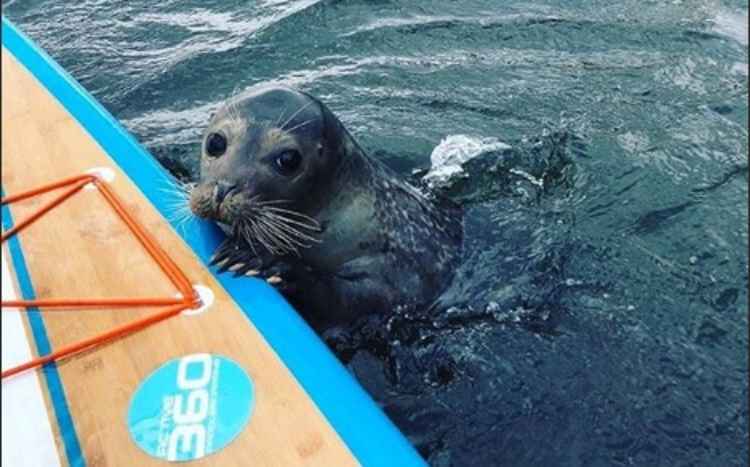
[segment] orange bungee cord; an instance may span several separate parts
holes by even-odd
[[[20,365],[2,371],[2,379],[64,358],[86,350],[91,349],[133,333],[177,315],[187,309],[201,307],[200,299],[185,275],[142,225],[135,220],[105,181],[92,174],[84,174],[67,178],[1,199],[0,204],[4,205],[30,198],[54,190],[67,187],[61,194],[43,205],[29,216],[17,222],[15,226],[2,234],[2,243],[17,234],[82,189],[86,185],[93,184],[179,291],[179,297],[115,298],[100,299],[84,298],[38,299],[32,300],[2,300],[1,304],[3,308],[67,308],[102,308],[164,306],[168,307],[161,311],[72,344],[63,347],[44,356],[40,356]]]

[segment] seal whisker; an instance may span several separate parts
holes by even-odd
[[[300,227],[315,232],[320,232],[320,227],[319,223],[315,222],[304,222],[271,212],[264,212],[263,214],[287,225]]]
[[[196,217],[190,207],[190,193],[195,186],[190,183],[182,182],[178,180],[173,180],[174,183],[156,188],[167,196],[167,203],[169,210],[167,217],[175,226],[179,230],[184,232],[189,222]]]
[[[226,265],[236,262],[235,258],[239,255],[239,249],[234,239],[232,238],[227,238],[218,247],[210,259],[210,264],[220,268]]]
[[[229,120],[231,124],[236,125],[243,125],[243,121],[237,104],[239,100],[237,98],[242,92],[239,86],[235,86],[228,100],[229,102],[227,105],[227,115]]]
[[[321,242],[321,240],[288,224],[285,224],[277,219],[266,218],[266,222],[273,224],[277,229],[281,230],[288,235],[300,240],[305,240],[310,242],[319,243]]]
[[[267,228],[272,231],[278,238],[283,245],[282,245],[287,251],[295,253],[298,256],[300,256],[299,249],[301,248],[306,249],[311,247],[312,245],[311,241],[307,241],[303,238],[297,238],[290,236],[285,232],[279,232],[278,229],[271,226],[265,228]]]
[[[303,241],[303,238],[296,238],[293,236],[288,235],[288,232],[283,231],[276,226],[264,222],[268,229],[273,231],[280,241],[280,243],[284,243],[284,244],[292,249],[296,250],[297,247],[308,248],[312,245]]]
[[[268,200],[266,201],[258,201],[256,204],[259,206],[273,205],[282,204],[289,204],[292,202],[288,200]]]
[[[175,186],[185,193],[188,194],[191,192],[196,185],[196,183],[192,182],[184,182],[180,180],[174,180],[175,184]]]
[[[305,221],[303,222],[283,216],[272,213],[266,213],[265,215],[276,222],[281,224],[285,227],[292,229],[299,230],[307,235],[310,235],[322,232],[322,230],[318,224]]]
[[[274,238],[276,241],[276,245],[282,250],[298,254],[298,247],[304,247],[304,243],[301,242],[292,238],[272,224],[261,218],[257,221],[274,234]]]
[[[234,125],[238,126],[242,126],[243,125],[243,121],[240,115],[239,110],[236,105],[232,105],[230,108],[230,117],[233,124]]]
[[[189,190],[182,186],[175,184],[176,185],[163,186],[156,189],[166,194],[173,195],[179,198],[189,198]]]
[[[243,263],[245,261],[246,253],[237,243],[235,236],[233,237],[227,238],[220,246],[219,248],[212,258],[211,263],[219,268],[219,272],[223,272],[227,270],[231,267],[239,263]]]
[[[313,242],[317,240],[297,230],[284,225],[272,219],[263,217],[259,219],[267,229],[274,233],[279,239],[281,241],[290,247],[289,249],[298,255],[299,255],[298,248],[310,248]]]
[[[260,195],[254,195],[247,201],[248,205],[252,208],[254,208],[260,205],[261,202],[257,201],[260,199]]]
[[[278,127],[288,107],[288,105],[285,105],[282,111],[274,124],[274,126]]]
[[[261,127],[264,131],[264,132],[270,129],[271,127],[271,122],[269,121],[264,121],[266,122],[261,123]]]
[[[255,257],[259,256],[256,248],[255,247],[255,241],[253,237],[250,222],[244,222],[240,227],[242,230],[242,236],[250,247]]]
[[[242,240],[244,240],[246,244],[250,245],[254,242],[251,241],[252,237],[249,232],[249,227],[248,222],[244,221],[240,221],[237,225],[233,230],[235,236]]]
[[[280,129],[284,130],[287,124],[291,122],[294,118],[295,117],[305,109],[311,105],[314,101],[311,100],[302,106],[285,121],[280,127]]]
[[[249,223],[245,225],[244,234],[246,240],[248,244],[253,244],[257,241],[260,245],[264,247],[269,251],[271,250],[260,237],[258,234],[257,229],[254,223]],[[253,246],[253,250],[257,257],[257,252]]]
[[[272,241],[270,237],[267,236],[266,232],[262,229],[258,228],[257,223],[253,223],[251,227],[254,235],[252,236],[256,239],[273,255],[277,255],[281,253],[276,247]]]
[[[244,217],[235,229],[235,234],[249,245],[256,257],[259,255],[255,249],[255,242],[259,243],[273,254],[293,253],[299,256],[299,248],[310,248],[314,244],[322,241],[310,234],[321,230],[316,220],[291,210],[283,209],[276,211],[269,209],[268,203],[259,203],[256,196],[249,200],[254,215]],[[294,215],[298,217],[290,217]]]
[[[310,119],[293,127],[289,129],[287,129],[284,131],[291,132],[304,126],[314,121],[316,119]]]
[[[190,221],[196,218],[196,217],[189,208],[188,206],[175,210],[171,219],[169,220],[173,220],[176,226],[184,229]]]
[[[275,229],[282,232],[287,236],[291,238],[296,242],[300,243],[300,246],[310,247],[312,243],[320,243],[321,240],[306,234],[295,229],[286,227],[280,224],[272,224]],[[266,223],[270,223],[268,220]]]
[[[318,224],[318,221],[311,217],[303,213],[297,211],[279,207],[273,206],[269,206],[262,209],[265,211],[273,212],[281,214],[286,214],[300,218],[306,219],[312,223]]]
[[[166,202],[167,205],[170,209],[170,211],[189,211],[192,215],[192,211],[190,211],[189,203],[189,198],[177,197],[173,199],[167,199]]]

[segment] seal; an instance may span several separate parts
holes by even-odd
[[[199,181],[190,192],[190,209],[196,216],[216,222],[228,235],[211,260],[221,271],[266,278],[307,317],[319,322],[340,322],[363,314],[391,310],[397,307],[430,305],[447,286],[462,252],[463,224],[460,207],[413,187],[381,162],[367,155],[328,107],[312,95],[284,86],[264,84],[230,100],[212,116],[203,138]]]

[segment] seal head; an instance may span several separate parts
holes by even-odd
[[[255,202],[273,200],[287,203],[302,211],[307,210],[316,200],[312,194],[316,186],[325,184],[336,159],[334,154],[324,154],[331,146],[325,132],[325,116],[313,100],[302,94],[283,88],[263,88],[225,106],[214,115],[205,133],[201,161],[201,181],[191,193],[191,208],[198,216],[229,225],[235,224],[238,217]]]
[[[415,189],[378,161],[368,157],[332,112],[316,98],[291,88],[275,85],[258,87],[230,101],[213,116],[203,137],[200,181],[191,192],[190,207],[197,216],[217,222],[229,236],[213,258],[222,270],[268,278],[305,314],[323,322],[409,304],[429,304],[450,281],[455,264],[461,254],[462,226],[460,210]]]

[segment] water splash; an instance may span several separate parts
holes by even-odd
[[[748,11],[741,12],[721,11],[711,20],[714,32],[734,40],[740,44],[746,46],[748,45]]]
[[[450,135],[442,140],[433,150],[430,157],[431,167],[428,173],[422,179],[432,188],[446,186],[451,180],[465,175],[463,164],[485,153],[510,150],[511,146],[494,137],[480,137],[464,135]]]

